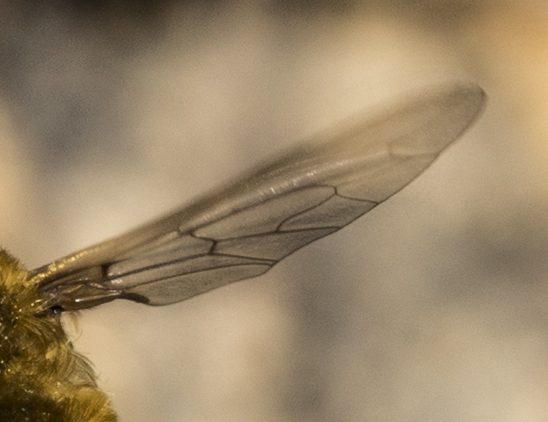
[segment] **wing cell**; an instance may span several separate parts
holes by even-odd
[[[364,200],[378,203],[382,202],[407,185],[404,181],[410,181],[427,168],[436,157],[435,155],[421,155],[408,158],[396,156],[381,163],[376,163],[372,167],[366,166],[362,169],[356,171],[347,177],[340,180],[337,189],[339,195],[351,198]],[[364,183],[365,179],[369,183]]]
[[[198,237],[214,239],[218,240],[249,236],[265,233],[274,232],[284,220],[294,215],[316,206],[329,198],[335,194],[335,188],[325,186],[320,186],[287,194],[270,200],[227,217],[209,225],[198,229],[194,231],[194,235]]]
[[[282,259],[291,253],[311,242],[334,232],[338,228],[326,228],[328,229],[305,230],[290,232],[280,232],[237,239],[231,239],[218,242],[214,249],[214,253],[249,257],[277,261]]]
[[[334,227],[341,228],[348,224],[360,216],[369,211],[378,204],[374,202],[351,199],[336,195],[314,208],[301,213],[285,221],[280,227],[280,231],[290,231]]]
[[[157,242],[157,247],[141,251],[133,256],[129,256],[122,260],[109,265],[107,273],[108,278],[112,279],[141,270],[184,259],[187,260],[197,256],[208,254],[212,249],[214,245],[213,241],[206,239],[201,239],[188,235],[181,236],[179,232],[172,232],[169,237],[171,238],[168,242],[164,243]]]
[[[238,281],[258,276],[263,274],[271,268],[269,265],[252,264],[235,266],[205,270],[201,272],[183,275],[150,283],[139,285],[125,290],[124,295],[131,299],[137,296],[140,302],[155,306],[165,305],[178,302],[206,292],[221,286]]]
[[[251,259],[246,257],[230,256],[212,254],[168,262],[163,261],[155,266],[140,268],[128,273],[120,274],[115,277],[111,275],[110,270],[107,279],[111,280],[104,285],[113,289],[125,289],[140,285],[156,282],[160,280],[167,280],[176,276],[194,273],[206,272],[213,269],[259,264],[273,265],[273,262],[256,259]]]

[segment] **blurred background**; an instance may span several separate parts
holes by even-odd
[[[489,96],[488,108],[477,124],[412,185],[352,225],[296,253],[262,277],[228,286],[178,304],[157,309],[120,300],[82,313],[77,327],[71,327],[76,348],[94,362],[101,387],[109,394],[123,422],[159,421],[257,422],[366,421],[548,421],[548,3],[540,0],[247,0],[141,1],[53,0],[40,2],[0,0],[0,243],[32,268],[124,231],[213,188],[278,151],[362,112],[373,114],[377,104],[448,81],[472,81],[482,86]]]

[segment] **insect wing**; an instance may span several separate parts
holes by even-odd
[[[118,237],[59,260],[33,273],[42,290],[58,306],[64,309],[82,309],[117,298],[124,298],[152,305],[163,305],[177,302],[227,284],[263,274],[281,259],[307,244],[340,229],[399,191],[429,166],[435,158],[473,122],[485,103],[483,91],[475,85],[457,85],[426,95],[325,141],[298,146],[226,188],[206,197],[175,213]]]

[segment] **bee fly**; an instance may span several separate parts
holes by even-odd
[[[97,388],[94,373],[89,363],[73,349],[61,325],[61,312],[85,309],[118,299],[126,299],[153,306],[175,303],[224,285],[263,274],[285,257],[311,242],[339,230],[390,197],[408,184],[431,164],[445,148],[473,122],[483,107],[485,96],[479,86],[462,84],[447,86],[391,109],[376,118],[354,126],[331,139],[298,146],[219,190],[165,217],[121,235],[30,271],[4,250],[0,248],[0,420],[8,422],[109,422],[118,420],[105,394]]]

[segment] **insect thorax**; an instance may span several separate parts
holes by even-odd
[[[40,296],[35,284],[28,277],[25,267],[4,250],[0,248],[0,421],[16,422],[115,422],[116,417],[110,406],[107,396],[97,389],[93,370],[84,358],[75,353],[62,327],[59,314],[51,310]]]

